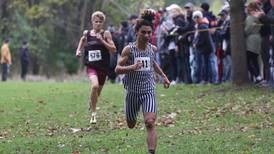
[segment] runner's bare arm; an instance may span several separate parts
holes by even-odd
[[[166,75],[164,73],[155,60],[153,60],[153,66],[156,73],[164,77]],[[155,54],[156,50],[157,52],[157,47],[153,45],[152,47]]]
[[[111,33],[109,31],[105,31],[104,34],[104,38],[106,39],[102,39],[102,42],[111,53],[115,53],[116,52],[116,48],[114,43],[112,37]]]
[[[153,60],[153,66],[156,73],[163,77],[164,83],[164,87],[167,88],[169,87],[170,83],[170,82],[166,75],[162,70],[155,60]],[[152,46],[152,47],[155,53],[157,50],[158,49],[154,46]]]
[[[117,65],[115,69],[115,72],[118,74],[123,74],[139,69],[142,67],[142,63],[140,62],[138,62],[132,65],[125,66],[129,58],[130,54],[130,47],[128,46],[126,46],[123,50],[121,54],[121,56],[119,60],[118,61]]]
[[[78,46],[76,52],[76,56],[79,57],[81,56],[81,49],[82,49],[84,45],[85,38],[83,35],[80,39],[79,44],[78,42]]]

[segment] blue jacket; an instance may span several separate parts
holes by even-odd
[[[28,48],[26,47],[22,47],[20,50],[20,57],[21,63],[29,63],[29,57]]]

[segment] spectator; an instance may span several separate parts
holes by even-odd
[[[182,11],[181,9],[175,9],[173,12],[173,18],[175,26],[176,26],[174,31],[178,34],[176,37],[176,42],[177,48],[176,52],[177,64],[177,82],[182,83],[180,82],[189,83],[191,82],[190,70],[189,61],[189,51],[188,49],[186,35],[185,36],[186,31],[184,30],[188,29],[187,21],[185,20],[185,16]]]
[[[210,67],[209,71],[212,71],[210,72],[209,81],[212,82],[217,82],[218,78],[217,67],[217,57],[215,56],[216,48],[215,50],[216,36],[212,34],[214,34],[214,31],[210,29],[209,30],[209,31],[212,36],[211,35],[214,44],[213,53],[214,53],[210,58]],[[217,26],[217,19],[215,15],[210,11],[210,5],[207,3],[205,2],[201,4],[201,7],[204,18],[208,20],[208,28],[213,28]]]
[[[215,15],[210,11],[210,5],[207,3],[205,2],[201,4],[201,7],[203,15],[209,22],[209,28],[214,27],[218,26],[217,25],[217,19]]]
[[[128,45],[131,41],[132,42],[136,41],[136,35],[135,30],[136,20],[138,17],[138,16],[134,14],[129,17],[129,22],[128,20],[129,24],[129,27],[127,37],[127,41],[126,41]]]
[[[230,19],[229,12],[226,10],[222,10],[218,15],[220,16],[220,20],[221,24],[220,26],[221,28],[216,31],[217,38],[219,38],[220,46],[222,52],[221,56],[222,66],[222,77],[221,81],[225,82],[226,81],[231,79],[231,69],[232,65],[231,56],[230,37]]]
[[[25,81],[26,80],[26,76],[28,71],[29,61],[29,56],[28,45],[27,41],[23,41],[22,46],[20,50],[20,54],[21,68],[21,79]]]
[[[117,62],[118,56],[118,52],[117,52],[119,49],[121,45],[120,35],[121,34],[115,31],[115,27],[112,25],[111,24],[108,28],[108,30],[111,34],[112,35],[112,39],[116,48],[117,51],[114,53],[110,53],[110,64],[109,68],[108,77],[111,82],[111,83],[115,83],[115,80],[117,75],[114,70],[115,70],[115,69]]]
[[[6,81],[9,73],[9,68],[11,64],[12,64],[10,51],[9,46],[9,40],[7,37],[4,41],[4,42],[1,48],[1,61],[0,61],[2,65],[2,81]]]
[[[195,71],[195,75],[196,79],[195,78],[194,82],[199,83],[206,83],[210,81],[210,77],[216,77],[213,81],[213,83],[217,82],[217,72],[215,72],[211,65],[211,60],[215,55],[213,51],[214,51],[214,46],[211,34],[210,35],[209,31],[204,31],[208,28],[209,24],[206,19],[205,21],[203,15],[201,11],[195,11],[193,14],[193,20],[194,18],[196,24],[195,27],[195,33],[193,42],[193,46],[195,51],[195,57],[194,57],[197,67]]]
[[[190,74],[191,78],[187,78],[187,83],[192,83],[194,78],[195,78],[194,73],[195,68],[196,68],[194,60],[194,54],[192,45],[192,41],[194,37],[194,33],[186,33],[184,37],[185,37],[186,54],[190,54],[188,55],[190,56],[185,58],[189,58],[189,64]],[[192,3],[189,2],[185,4],[184,8],[186,11],[186,19],[187,25],[183,28],[180,29],[181,33],[187,32],[194,31],[195,27],[195,22],[192,17],[193,11],[193,7],[194,7]],[[188,68],[187,66],[186,68]]]
[[[270,0],[271,5],[272,7],[266,15],[262,10],[261,12],[257,12],[258,16],[260,17],[260,21],[261,21],[265,24],[269,25],[274,24],[274,0]],[[274,54],[273,55],[274,48],[273,50],[274,46],[274,28],[272,25],[271,28],[271,36],[272,38],[270,42],[271,42],[272,53],[271,51],[272,57],[271,55],[269,59],[270,63],[270,73],[271,83],[273,87],[274,85],[274,67],[273,62],[274,56],[273,58]]]
[[[256,2],[252,2],[247,5],[247,17],[245,21],[245,27],[246,43],[247,55],[248,69],[250,73],[251,78],[252,82],[254,79],[256,84],[262,81],[263,80],[261,76],[260,75],[260,70],[258,60],[258,58],[261,53],[261,45],[262,39],[260,34],[260,30],[261,26],[258,24],[260,24],[259,17],[256,12],[260,9],[257,3]]]
[[[167,54],[167,59],[164,60],[169,62],[167,62],[168,70],[168,77],[170,81],[171,79],[171,85],[175,85],[178,73],[177,72],[177,63],[176,48],[177,48],[175,40],[176,38],[174,34],[176,30],[175,28],[175,24],[173,19],[175,15],[179,13],[181,9],[178,5],[174,4],[172,4],[166,8],[168,15],[165,22],[163,22],[163,27],[167,33],[167,37],[165,38],[165,42],[167,46],[168,53]]]
[[[262,40],[261,49],[262,47],[261,56],[263,64],[263,77],[268,83],[270,80],[270,67],[269,63],[270,53],[271,43],[270,39],[271,33],[271,27],[269,24],[261,22],[263,23],[263,25],[260,30],[261,38],[262,36]],[[260,5],[260,6],[265,14],[266,14],[270,11],[272,6],[271,5],[270,0],[256,0],[257,4]]]
[[[128,38],[127,40],[129,30],[129,26],[127,21],[122,21],[120,24],[119,30],[120,36],[121,45],[120,48],[119,46],[117,50],[120,55],[121,53],[123,48],[127,45],[127,42]]]

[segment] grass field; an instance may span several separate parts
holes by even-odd
[[[9,82],[5,83],[0,83],[0,154],[19,153],[53,153],[51,154],[70,153],[113,153],[146,154],[146,133],[143,122],[142,116],[138,117],[139,122],[136,128],[132,130],[127,129],[124,119],[123,108],[123,99],[124,97],[122,85],[116,85],[108,84],[104,87],[103,92],[98,104],[98,124],[94,125],[89,125],[88,99],[89,91],[89,87],[88,83],[36,83]],[[274,95],[273,91],[251,86],[237,87],[227,84],[218,86],[204,85],[182,85],[174,86],[167,90],[163,89],[162,85],[157,85],[158,115],[157,125],[158,141],[157,154],[211,153],[274,153]]]

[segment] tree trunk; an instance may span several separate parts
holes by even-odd
[[[39,61],[37,56],[35,55],[32,60],[32,66],[33,64],[32,73],[34,75],[39,75],[40,70],[40,66]]]
[[[0,12],[0,16],[2,19],[2,13],[3,15],[2,11],[3,12],[5,6],[3,5],[5,1],[6,0],[1,0],[0,3],[0,8],[1,8]]]
[[[85,22],[87,18],[86,19],[87,12],[88,0],[85,0],[83,6],[81,13],[81,18],[80,16],[81,22],[80,26],[81,32],[83,32],[85,26]],[[89,20],[91,19],[89,18],[88,18]]]
[[[9,28],[7,26],[6,22],[8,22],[9,16],[8,9],[7,5],[8,7],[8,1],[4,0],[3,1],[1,0],[0,5],[1,6],[0,10],[0,14],[1,24],[5,24],[4,25],[1,30],[0,33],[3,37],[4,36],[8,34],[9,30]]]
[[[242,0],[230,0],[231,23],[231,39],[232,69],[232,82],[237,85],[240,85],[248,83],[247,61],[246,54],[245,40],[244,33],[244,1]]]

